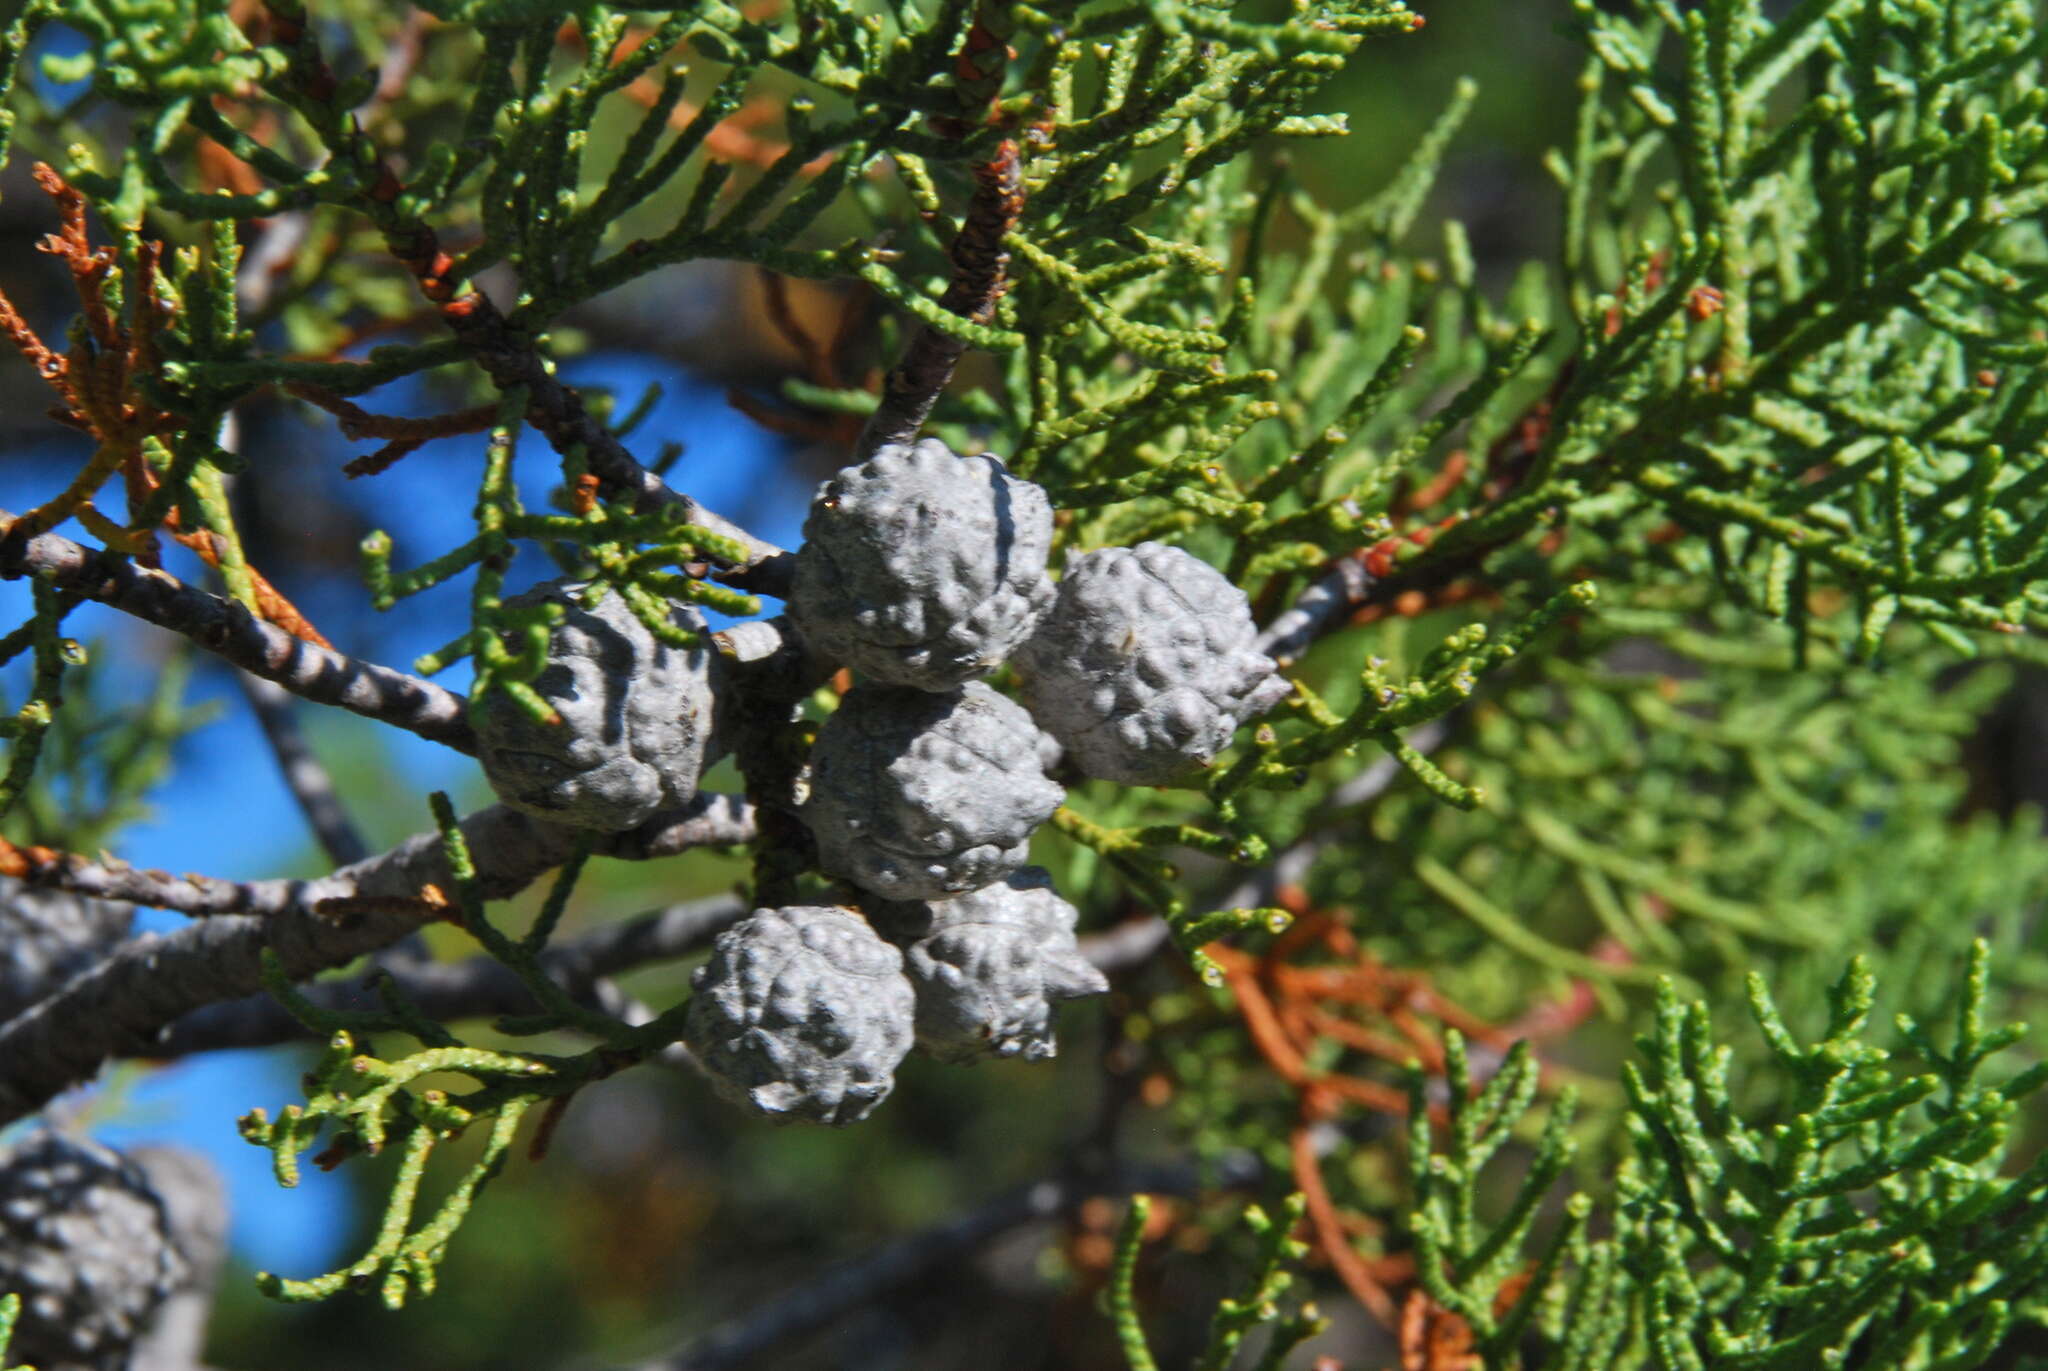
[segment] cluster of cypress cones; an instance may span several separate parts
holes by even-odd
[[[1261,652],[1245,597],[1215,570],[1180,549],[1153,543],[1070,556],[1057,586],[1048,573],[1055,519],[1047,494],[988,455],[962,456],[932,439],[887,447],[824,482],[811,506],[788,612],[810,653],[858,677],[818,736],[805,774],[803,812],[823,870],[860,892],[848,904],[761,909],[722,935],[697,977],[685,1035],[723,1093],[771,1117],[845,1123],[864,1117],[890,1091],[896,1067],[913,1047],[948,1061],[1053,1055],[1052,1004],[1107,989],[1076,943],[1076,912],[1026,860],[1033,833],[1064,801],[1056,767],[1132,785],[1162,783],[1212,759],[1244,720],[1268,709],[1288,688]],[[714,650],[666,643],[615,592],[558,582],[527,593],[564,607],[534,689],[562,715],[563,727],[540,726],[509,700],[493,696],[476,719],[486,773],[505,802],[572,824],[619,831],[694,796],[702,771],[723,752],[723,698],[732,687]],[[1015,669],[1021,704],[983,681],[1006,661]],[[702,632],[697,611],[677,605],[675,627]]]
[[[1057,587],[1048,573],[1054,514],[1045,492],[986,455],[960,456],[935,439],[889,448],[825,481],[812,505],[798,559],[789,615],[812,652],[857,674],[812,748],[803,813],[824,871],[860,891],[853,905],[764,908],[723,934],[697,977],[685,1035],[723,1094],[772,1117],[843,1124],[864,1117],[890,1090],[897,1065],[913,1047],[946,1061],[1054,1054],[1053,1003],[1107,989],[1075,939],[1076,912],[1026,860],[1032,833],[1061,805],[1065,789],[1049,775],[1063,760],[1083,774],[1131,784],[1162,783],[1213,758],[1244,720],[1270,707],[1288,688],[1261,652],[1245,597],[1213,568],[1177,548],[1150,543],[1069,557]],[[981,680],[1007,661],[1016,669],[1021,705]]]

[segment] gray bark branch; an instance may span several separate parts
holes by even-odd
[[[308,700],[341,708],[412,732],[468,754],[476,751],[464,697],[420,678],[309,643],[251,614],[243,605],[185,584],[172,576],[47,533],[24,541],[11,535],[15,514],[0,508],[0,577],[42,576],[60,590],[94,600],[188,638],[231,663]]]
[[[738,896],[719,896],[684,903],[604,925],[551,949],[542,959],[549,975],[573,995],[603,996],[605,978],[692,955],[750,911]],[[482,955],[454,963],[386,965],[380,969],[408,1001],[438,1022],[536,1013],[540,1008],[514,972],[503,963]],[[145,1054],[152,1060],[165,1060],[207,1051],[263,1047],[312,1039],[316,1036],[266,993],[195,1009],[170,1026]],[[1082,956],[1108,973],[1143,963],[1167,943],[1167,930],[1163,920],[1143,917],[1079,939]],[[303,990],[312,1004],[329,1011],[376,1011],[382,1008],[371,975],[322,981]]]
[[[1349,612],[1366,603],[1379,581],[1365,567],[1361,556],[1354,554],[1341,557],[1327,573],[1304,589],[1289,608],[1276,617],[1255,642],[1258,649],[1285,668],[1295,662],[1318,637],[1336,627]]]
[[[676,905],[606,925],[552,947],[541,959],[546,972],[574,996],[597,995],[603,979],[630,969],[685,957],[747,913],[747,905],[736,896],[718,896]],[[481,954],[460,962],[393,966],[382,969],[402,995],[428,1017],[442,1023],[487,1016],[532,1014],[541,1008],[515,973],[503,963]],[[260,1047],[308,1039],[313,1035],[268,994],[261,994],[201,1008],[173,1024],[148,1055],[161,1059],[226,1048]],[[329,1011],[376,1011],[382,1008],[371,976],[321,981],[304,992],[315,1005]]]
[[[418,834],[386,852],[314,880],[218,881],[103,867],[76,858],[47,863],[24,878],[32,884],[53,884],[87,893],[100,878],[128,886],[117,898],[137,899],[133,885],[162,887],[141,892],[217,904],[224,912],[167,935],[133,938],[103,961],[0,1027],[0,1127],[35,1111],[62,1090],[89,1080],[114,1055],[149,1055],[164,1029],[195,1009],[259,992],[263,948],[274,947],[289,978],[301,980],[397,942],[439,912],[422,896],[425,886],[454,889],[438,832]],[[571,856],[579,833],[494,805],[461,821],[487,899],[511,895]],[[600,837],[593,853],[632,861],[668,856],[697,847],[745,843],[755,833],[752,808],[734,797],[706,794],[686,808],[659,815],[636,829]]]

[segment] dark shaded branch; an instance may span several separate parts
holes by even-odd
[[[722,895],[673,905],[633,918],[613,922],[588,931],[549,953],[550,964],[558,964],[588,978],[612,977],[651,964],[688,955],[751,911],[748,903],[736,895]]]
[[[219,902],[238,912],[212,917],[170,934],[137,938],[0,1028],[0,1127],[34,1111],[62,1090],[90,1079],[112,1055],[146,1055],[164,1029],[189,1012],[210,1004],[249,996],[261,989],[260,954],[274,947],[288,976],[301,980],[397,942],[447,907],[438,892],[453,889],[440,836],[432,832],[416,835],[385,853],[314,880],[194,881],[65,858],[26,872],[28,882],[89,891],[103,880],[139,876],[162,887],[149,893]],[[507,897],[569,858],[579,833],[494,805],[462,821],[486,899]],[[633,861],[668,856],[696,847],[750,842],[755,830],[751,808],[730,796],[706,795],[684,809],[658,815],[637,829],[600,836],[594,853]]]
[[[1478,568],[1488,555],[1502,545],[1502,539],[1467,549],[1447,565],[1427,568],[1420,577],[1378,559],[1402,540],[1396,538],[1350,552],[1337,560],[1267,627],[1258,639],[1258,648],[1285,667],[1298,659],[1320,636],[1341,626],[1352,613],[1370,604],[1390,601],[1402,590],[1443,584]],[[1531,403],[1516,422],[1488,449],[1483,493],[1488,504],[1497,507],[1521,489],[1550,426],[1552,412],[1574,369],[1566,366],[1546,394]],[[1409,510],[1438,502],[1442,490],[1423,498]]]
[[[599,927],[550,951],[542,959],[550,975],[573,994],[597,993],[605,978],[690,955],[750,911],[737,896],[720,896],[680,904]],[[453,963],[387,965],[374,974],[388,975],[398,990],[427,1016],[441,1022],[538,1012],[539,1007],[515,974],[504,964],[484,955]],[[310,1039],[314,1036],[267,993],[207,1006],[178,1019],[143,1055],[158,1060],[223,1049],[262,1047]],[[1146,961],[1168,942],[1166,924],[1157,918],[1140,918],[1080,939],[1081,954],[1104,972],[1119,971]],[[374,1011],[382,1007],[371,975],[318,982],[303,992],[316,1005],[329,1011]]]
[[[640,1365],[633,1371],[717,1371],[766,1365],[761,1359],[773,1348],[823,1328],[853,1310],[967,1257],[999,1236],[1030,1223],[1063,1216],[1091,1197],[1140,1194],[1192,1195],[1203,1183],[1193,1166],[1124,1165],[1105,1175],[1053,1176],[1005,1191],[972,1210],[827,1268],[812,1279],[719,1326],[670,1357]],[[1225,1186],[1243,1186],[1257,1179],[1258,1162],[1244,1156],[1217,1178]]]
[[[41,874],[45,884],[218,915],[213,924],[236,920],[230,911],[356,910],[381,899],[412,928],[439,912],[419,899],[420,884],[393,895],[389,875],[373,869],[388,863],[437,884],[438,844],[422,855],[413,845],[434,842],[423,834],[376,861],[338,872],[326,882],[352,882],[355,894],[337,893],[324,882],[229,882],[86,863],[76,859]],[[545,960],[550,974],[574,995],[598,994],[607,977],[691,954],[747,912],[745,903],[732,895],[684,903],[598,927],[549,951]],[[109,1053],[167,1058],[220,1049],[268,1046],[310,1036],[272,998],[252,991],[200,1001],[166,1030]],[[411,963],[383,967],[403,993],[430,1017],[442,1021],[534,1012],[538,1007],[512,971],[486,956],[450,964]],[[669,855],[692,846],[744,842],[752,833],[753,815],[740,801],[713,796],[699,813],[664,816],[631,833],[601,838],[598,853],[630,859]],[[511,852],[481,865],[490,895],[509,894],[564,858],[574,835],[495,807],[466,821],[465,832],[481,827],[487,842],[512,845]],[[1327,824],[1294,842],[1216,902],[1220,909],[1273,904],[1279,887],[1302,880],[1329,836]],[[1144,964],[1170,943],[1164,920],[1140,918],[1082,937],[1081,952],[1095,967],[1111,974]],[[1390,757],[1368,767],[1332,795],[1332,815],[1375,800],[1403,771]],[[307,991],[314,1003],[331,1010],[366,1010],[380,1007],[370,980],[320,982]],[[1430,723],[1411,735],[1410,744],[1426,754],[1441,742],[1445,729]],[[336,966],[378,946],[336,945],[356,948],[312,970]],[[0,1053],[14,1041],[15,1024],[0,1027]],[[522,852],[518,843],[541,840]]]
[[[786,598],[793,574],[792,554],[755,536],[666,483],[636,460],[616,436],[587,411],[578,392],[552,374],[538,353],[516,336],[506,319],[486,297],[472,291],[442,306],[441,313],[461,342],[502,391],[523,386],[528,394],[526,417],[558,453],[582,448],[590,470],[614,498],[623,497],[637,510],[664,509],[673,511],[681,520],[740,543],[747,551],[747,564],[722,575],[720,580],[747,590]]]
[[[1014,139],[1004,139],[988,160],[974,167],[975,190],[963,222],[950,250],[952,275],[939,303],[944,310],[976,323],[988,323],[1002,292],[1009,254],[1003,244],[1022,212],[1018,147]],[[878,406],[861,435],[857,452],[862,459],[884,446],[914,441],[968,346],[962,339],[926,324],[917,328],[897,365],[886,376]]]
[[[339,866],[351,864],[369,857],[371,851],[345,809],[330,776],[308,744],[293,714],[293,697],[279,685],[243,670],[235,674],[277,759],[281,775],[326,855]]]
[[[16,515],[0,508],[0,577],[42,576],[60,590],[109,605],[142,620],[183,635],[236,666],[310,701],[340,707],[468,753],[476,751],[464,697],[423,679],[311,644],[251,614],[243,605],[188,585],[160,570],[146,568],[48,532],[25,541],[12,535]]]
[[[1164,918],[1152,915],[1129,919],[1111,928],[1086,935],[1079,939],[1080,953],[1098,970],[1110,974],[1143,964],[1169,943],[1169,930]]]
[[[1344,617],[1366,603],[1380,581],[1365,567],[1364,550],[1340,558],[1328,572],[1314,582],[1258,636],[1256,647],[1283,667],[1291,666],[1316,639],[1340,625]]]

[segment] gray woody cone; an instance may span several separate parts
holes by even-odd
[[[658,640],[615,590],[592,609],[583,604],[584,583],[555,581],[507,600],[513,606],[552,600],[566,606],[566,616],[553,628],[547,665],[530,685],[562,716],[560,726],[538,722],[503,692],[490,692],[473,712],[480,759],[494,792],[513,808],[570,825],[608,831],[631,829],[663,808],[682,805],[694,797],[704,768],[718,755],[714,701],[723,667],[707,636],[696,647],[676,648]],[[676,626],[703,635],[707,627],[695,608],[677,603],[669,616]]]
[[[893,1074],[914,1040],[915,1002],[897,949],[881,939],[862,918],[842,906],[763,909],[718,936],[709,959],[693,976],[694,993],[687,1010],[684,1039],[708,1071],[719,1094],[779,1121],[807,1120],[843,1126],[866,1117],[893,1089]]]
[[[1077,911],[1053,890],[1049,874],[1030,866],[999,882],[949,901],[885,904],[876,915],[885,932],[905,947],[905,965],[917,997],[917,1046],[942,1061],[967,1062],[984,1055],[1042,1060],[1055,1055],[1052,1002],[1106,992],[1107,980],[1080,954],[1075,935]]]
[[[1053,528],[1052,508],[1040,486],[1007,475],[1001,462],[987,455],[961,457],[933,438],[910,445],[886,445],[865,463],[845,469],[821,485],[804,528],[789,607],[791,616],[815,652],[883,682],[943,692],[994,669],[1027,636],[1054,598],[1046,564]]]
[[[1265,712],[1288,693],[1289,685],[1255,646],[1257,631],[1244,594],[1212,567],[1180,549],[1148,541],[1133,548],[1109,548],[1070,558],[1055,606],[1015,658],[1021,695],[1037,722],[1061,742],[1072,760],[1088,775],[1133,784],[1159,784],[1216,756],[1244,720]]]
[[[23,1304],[8,1357],[48,1371],[189,1371],[197,1363],[211,1283],[224,1251],[223,1201],[218,1180],[202,1162],[159,1150],[128,1159],[96,1143],[38,1131],[0,1154],[0,1290],[18,1294]]]
[[[1025,863],[1031,833],[1061,804],[1065,790],[1044,774],[1057,749],[1021,707],[978,681],[946,695],[865,683],[850,691],[823,727],[812,752],[809,796],[802,813],[817,842],[821,869],[889,899],[940,899],[997,881]]]
[[[93,965],[128,934],[133,915],[131,906],[81,897],[59,891],[28,888],[14,878],[0,877],[0,1022],[6,1021]]]

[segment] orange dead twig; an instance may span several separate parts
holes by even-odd
[[[1426,483],[1412,492],[1398,497],[1393,503],[1394,512],[1404,516],[1418,514],[1439,504],[1457,488],[1470,468],[1470,456],[1464,449],[1457,449],[1448,454],[1440,471]]]
[[[841,436],[842,426],[829,420],[770,408],[737,387],[728,387],[725,398],[729,406],[767,430],[810,442],[835,445]]]
[[[1418,1288],[1410,1292],[1402,1308],[1398,1333],[1402,1371],[1473,1371],[1481,1364],[1474,1350],[1471,1328],[1463,1317],[1442,1307],[1423,1290]]]
[[[91,246],[83,197],[46,164],[33,167],[34,180],[56,205],[60,228],[39,241],[38,249],[65,261],[78,295],[88,337],[60,357],[39,339],[4,295],[0,295],[0,329],[35,368],[60,401],[52,416],[94,437],[95,451],[62,492],[18,517],[8,529],[9,538],[30,539],[75,516],[114,550],[154,561],[153,529],[132,523],[160,486],[143,453],[146,442],[178,429],[180,418],[156,407],[143,394],[138,381],[160,371],[159,327],[171,308],[159,290],[157,275],[162,246],[154,241],[138,244],[135,280],[129,284],[130,320],[125,323],[107,303],[106,287],[118,264],[114,249]],[[261,573],[249,568],[259,614],[295,636],[327,648],[330,644]],[[223,546],[215,533],[185,529],[175,505],[164,512],[161,526],[215,569],[222,563]],[[124,527],[94,506],[94,496],[117,473],[123,477],[132,524]]]
[[[225,190],[240,195],[258,194],[264,187],[263,179],[256,170],[227,148],[210,137],[201,136],[195,150],[202,185],[210,194]],[[274,121],[266,115],[258,124],[253,136],[263,142],[274,130]],[[216,95],[213,99],[214,108],[226,118],[234,103],[225,96]]]
[[[827,389],[845,388],[839,361],[865,309],[863,292],[847,291],[830,341],[820,344],[796,313],[785,276],[759,268],[767,314],[771,324],[797,355],[801,371],[812,383]],[[837,448],[850,447],[859,436],[863,421],[857,414],[839,413],[820,415],[775,410],[737,388],[728,388],[727,401],[733,408],[770,431]],[[880,378],[869,378],[865,388],[873,390]]]
[[[255,596],[258,615],[301,640],[323,648],[333,649],[333,645],[256,567],[245,565]],[[164,526],[180,544],[192,550],[210,567],[218,570],[222,563],[222,540],[209,530],[186,531],[181,528],[178,513],[174,510],[167,514]]]
[[[1291,1151],[1295,1181],[1305,1198],[1307,1211],[1319,1247],[1352,1295],[1387,1328],[1395,1327],[1396,1313],[1392,1295],[1364,1258],[1352,1246],[1325,1185],[1312,1147],[1307,1124],[1297,1125],[1291,1136]]]
[[[836,370],[831,357],[819,344],[796,316],[790,301],[786,277],[765,268],[756,268],[756,275],[762,285],[769,319],[779,333],[795,351],[806,375],[820,384],[837,387]]]
[[[1614,296],[1615,303],[1606,312],[1603,322],[1603,336],[1611,337],[1619,332],[1624,322],[1622,304],[1629,298],[1631,285],[1626,279],[1617,286]],[[1652,253],[1644,274],[1643,288],[1646,293],[1655,292],[1664,283],[1667,260],[1666,252],[1660,249]]]
[[[537,1163],[545,1159],[550,1149],[553,1138],[576,1092],[572,1092],[554,1097],[543,1110],[528,1147],[528,1161]]]
[[[1301,1089],[1311,1083],[1300,1051],[1289,1039],[1253,970],[1251,958],[1233,949],[1213,945],[1209,951],[1223,967],[1226,980],[1255,1045],[1275,1071],[1291,1085]]]
[[[1303,1122],[1292,1134],[1294,1179],[1307,1201],[1315,1242],[1356,1298],[1392,1329],[1397,1308],[1392,1291],[1413,1277],[1412,1259],[1404,1254],[1369,1261],[1350,1244],[1353,1233],[1377,1231],[1370,1219],[1338,1209],[1319,1170],[1308,1125],[1350,1104],[1391,1116],[1404,1116],[1412,1106],[1406,1089],[1330,1066],[1312,1067],[1320,1043],[1398,1069],[1417,1061],[1436,1076],[1446,1069],[1443,1038],[1430,1019],[1504,1053],[1515,1036],[1447,1000],[1423,974],[1387,968],[1362,949],[1337,911],[1312,909],[1300,892],[1289,893],[1296,921],[1259,956],[1220,944],[1205,949],[1221,967],[1237,1011],[1258,1054],[1298,1095]],[[1428,1371],[1469,1371],[1470,1340],[1459,1341],[1460,1322],[1431,1304],[1416,1305],[1412,1296],[1400,1314],[1408,1365]],[[1433,1103],[1431,1117],[1444,1117],[1446,1105]]]
[[[752,130],[780,119],[783,111],[779,102],[766,97],[747,101],[740,109],[712,128],[704,141],[705,152],[714,159],[768,168],[788,151],[789,143],[758,136]],[[636,78],[623,92],[640,105],[652,108],[662,95],[662,83],[651,74]],[[611,60],[616,64],[639,49],[653,33],[649,28],[631,30],[619,42]],[[557,32],[557,42],[573,51],[583,51],[586,45],[580,25],[566,21]],[[678,101],[669,117],[669,127],[680,130],[696,118],[702,107],[687,101]],[[837,154],[827,151],[802,166],[799,175],[815,176],[829,166]]]
[[[330,390],[306,382],[286,385],[286,391],[338,417],[340,431],[350,439],[387,438],[384,448],[348,461],[342,469],[350,478],[379,474],[426,443],[439,438],[486,431],[496,422],[497,410],[494,405],[481,405],[441,415],[413,417],[372,414]]]

